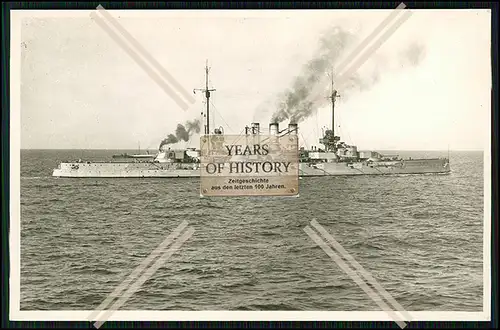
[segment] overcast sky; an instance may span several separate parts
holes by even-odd
[[[337,102],[336,130],[346,142],[356,144],[359,149],[431,150],[460,149],[484,149],[486,145],[486,130],[489,125],[491,94],[490,39],[490,13],[486,11],[459,10],[437,11],[416,11],[359,71],[378,70],[377,80],[369,88],[347,94]],[[134,149],[140,144],[142,148],[157,148],[161,140],[174,131],[178,123],[198,118],[205,105],[202,94],[195,94],[196,102],[186,111],[182,110],[109,35],[89,17],[89,11],[40,17],[24,18],[12,29],[21,28],[21,148]],[[267,128],[278,96],[292,85],[294,77],[301,74],[302,66],[314,57],[320,37],[329,27],[338,26],[354,34],[358,43],[390,13],[386,11],[294,11],[258,11],[164,12],[152,11],[139,14],[109,11],[187,91],[203,87],[205,59],[211,66],[211,86],[217,89],[212,98],[214,106],[211,118],[216,126],[223,126],[226,134],[238,134],[255,119]],[[331,107],[326,103],[299,125],[303,145],[317,144],[323,126],[331,126]],[[324,95],[328,97],[329,89],[325,85]],[[188,144],[196,145],[196,138]]]

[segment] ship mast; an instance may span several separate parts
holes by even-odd
[[[332,70],[328,75],[331,79],[332,89],[330,96],[326,97],[331,101],[332,106],[331,129],[327,130],[324,134],[323,138],[320,139],[320,143],[324,145],[326,151],[331,152],[336,152],[336,142],[340,139],[335,136],[335,104],[336,98],[341,97],[338,93],[334,88],[334,80],[333,67]]]
[[[333,138],[335,135],[335,104],[336,98],[340,97],[337,92],[334,88],[334,77],[333,70],[332,68],[331,78],[332,94],[331,92],[330,98],[332,106],[332,132]]]
[[[205,72],[205,88],[203,89],[194,89],[193,92],[197,91],[195,90],[201,91],[205,93],[206,103],[206,120],[205,131],[205,135],[209,135],[210,133],[210,92],[215,91],[217,90],[215,89],[209,89],[209,73],[210,69],[208,66],[208,60],[206,61]],[[203,111],[202,114],[203,116]]]

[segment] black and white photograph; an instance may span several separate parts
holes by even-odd
[[[100,6],[92,10],[15,10],[11,11],[10,218],[10,317],[14,320],[89,320],[98,328],[108,321],[308,320],[393,321],[403,328],[412,321],[490,321],[491,167],[491,12],[487,10],[417,10],[401,5],[391,10],[113,10]],[[202,161],[206,140],[227,153],[218,164]],[[288,142],[288,157],[281,157],[275,146],[266,144],[268,140]]]

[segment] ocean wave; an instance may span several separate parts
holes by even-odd
[[[67,155],[54,152],[38,161],[32,157],[26,162],[21,181],[21,294],[21,307],[39,310],[89,310],[125,279],[184,219],[196,231],[131,298],[127,308],[156,310],[164,308],[198,310],[354,310],[378,308],[303,230],[314,218],[367,270],[408,310],[476,310],[482,306],[482,232],[483,228],[482,155],[462,159],[455,167],[458,174],[442,176],[425,176],[325,178],[302,178],[299,199],[254,198],[199,199],[199,180],[166,185],[168,179],[146,180],[58,180],[49,176],[51,168]]]

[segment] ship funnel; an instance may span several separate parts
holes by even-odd
[[[295,124],[290,123],[288,126],[288,130],[290,135],[297,135],[298,133],[298,126],[299,125]]]
[[[254,135],[258,135],[260,132],[260,124],[258,123],[252,123],[251,126],[251,133]]]
[[[279,123],[270,123],[269,126],[269,134],[272,135],[278,135],[279,131]]]

